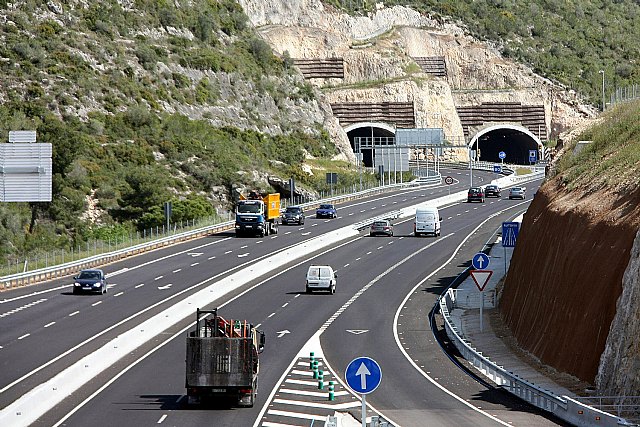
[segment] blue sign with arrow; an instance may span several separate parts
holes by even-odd
[[[519,231],[519,222],[502,222],[502,247],[515,247]]]
[[[506,153],[504,151],[500,151],[499,154],[499,158],[501,159],[505,159],[506,157]]]
[[[472,263],[473,267],[477,270],[485,270],[488,268],[490,261],[489,257],[484,253],[480,252],[476,254],[475,254],[472,259]]]
[[[357,393],[366,394],[373,392],[379,385],[381,381],[382,375],[380,367],[376,361],[367,357],[360,357],[351,361],[348,365],[345,372],[345,378],[349,387]]]

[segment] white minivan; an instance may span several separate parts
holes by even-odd
[[[334,294],[335,293],[336,285],[337,273],[333,270],[331,266],[323,265],[312,265],[309,266],[306,278],[306,292],[310,293],[314,290],[322,290],[329,291],[329,293]]]
[[[426,207],[417,207],[414,222],[414,235],[417,236],[429,234],[436,236],[440,236],[441,224],[442,218],[441,218],[437,207],[432,207],[430,206]]]

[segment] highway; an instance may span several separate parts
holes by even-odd
[[[295,404],[275,395],[283,388],[283,373],[297,374],[299,364],[305,364],[301,350],[318,330],[323,330],[316,352],[323,352],[337,385],[348,362],[356,355],[367,354],[389,369],[379,389],[368,398],[368,403],[398,425],[457,425],[556,425],[501,391],[488,388],[470,378],[452,364],[434,340],[426,317],[438,294],[503,221],[511,219],[525,208],[528,202],[510,201],[505,197],[482,204],[461,203],[442,209],[443,225],[441,238],[413,238],[411,219],[396,222],[394,238],[370,238],[365,232],[340,242],[337,246],[303,258],[261,280],[247,284],[214,303],[226,318],[245,318],[259,325],[268,334],[266,350],[262,355],[258,400],[254,408],[186,408],[184,396],[184,337],[193,317],[173,326],[120,361],[41,418],[35,425],[53,425],[62,418],[64,425],[145,425],[149,424],[192,425],[210,424],[227,426],[274,425],[305,425],[333,411],[328,408]],[[223,234],[159,250],[105,267],[109,275],[110,292],[103,296],[71,296],[69,279],[38,286],[36,292],[28,288],[2,293],[0,340],[2,403],[3,407],[27,391],[134,326],[194,292],[246,266],[301,241],[360,220],[467,188],[463,174],[454,186],[402,190],[338,206],[340,218],[322,221],[309,216],[305,225],[281,227],[279,234],[262,239],[236,238]],[[340,272],[336,295],[304,294],[304,276],[309,263],[330,264]],[[358,412],[360,403],[342,387],[339,400],[346,410]],[[289,413],[306,413],[312,418],[293,420]],[[498,214],[476,232],[475,227],[492,214]],[[474,182],[492,177],[474,173]],[[461,398],[456,398],[442,388],[452,391]]]

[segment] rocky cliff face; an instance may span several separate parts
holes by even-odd
[[[381,101],[402,102],[413,101],[416,113],[416,127],[442,127],[449,140],[463,143],[463,132],[455,107],[490,102],[520,102],[527,105],[545,105],[547,128],[558,133],[574,126],[595,113],[592,108],[582,106],[574,94],[536,75],[526,67],[502,58],[497,50],[466,35],[462,29],[454,25],[441,23],[408,8],[397,6],[388,8],[380,5],[377,11],[367,16],[353,17],[323,5],[319,0],[239,0],[245,12],[267,42],[280,54],[288,53],[292,58],[316,58],[339,57],[344,59],[344,79],[313,79],[313,84],[321,88],[328,103]],[[448,74],[446,78],[433,77],[421,72],[412,57],[445,56]]]
[[[609,353],[601,371],[601,382],[614,382],[613,368],[629,362],[621,349],[626,348],[632,339],[637,347],[636,333],[629,336],[629,313],[638,316],[637,303],[628,299],[639,292],[637,273],[632,280],[634,267],[630,267],[631,251],[640,222],[640,190],[630,196],[623,191],[591,191],[587,189],[576,189],[569,191],[563,186],[561,177],[555,177],[540,188],[524,218],[500,302],[500,310],[504,320],[522,347],[532,353],[543,362],[594,385],[606,343]],[[612,327],[614,316],[620,325]],[[623,285],[625,270],[629,271],[627,279]],[[611,328],[616,330],[616,334],[609,334]],[[631,264],[637,269],[637,259]],[[610,361],[612,353],[619,353]]]
[[[596,378],[596,385],[599,395],[606,395],[638,396],[640,392],[640,341],[637,334],[640,330],[640,232],[637,232],[631,251],[630,261],[624,274],[622,286],[623,290],[616,307],[616,314],[613,320]]]

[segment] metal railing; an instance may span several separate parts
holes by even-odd
[[[615,92],[610,95],[610,107],[618,103],[631,101],[633,100],[640,99],[640,85],[634,84],[635,85],[620,88],[616,88]]]
[[[628,421],[636,424],[640,424],[640,396],[591,396],[587,397],[577,397],[575,400],[606,412],[611,413],[624,418]]]

